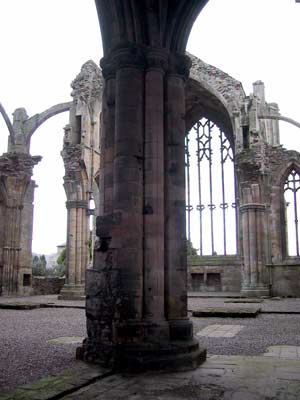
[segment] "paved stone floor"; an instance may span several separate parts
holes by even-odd
[[[230,338],[236,336],[236,334],[240,332],[244,327],[245,326],[239,325],[228,325],[212,324],[214,325],[210,325],[203,329],[199,331],[196,335],[198,337],[211,337],[218,338],[216,337]]]
[[[75,348],[85,335],[84,310],[71,307],[84,306],[84,302],[62,302],[51,296],[36,296],[16,299],[0,298],[0,304],[7,302],[18,302],[49,303],[67,306],[71,308],[44,308],[29,310],[0,310],[0,400],[34,400],[67,399],[71,400],[98,399],[116,400],[120,399],[139,400],[182,400],[296,400],[300,400],[300,299],[265,299],[259,305],[265,313],[255,318],[194,318],[194,332],[203,346],[207,348],[209,357],[196,371],[177,373],[149,373],[137,375],[112,375],[106,371],[101,371],[74,360]],[[231,306],[224,297],[212,298],[194,297],[189,299],[189,309],[193,310],[200,307],[226,307]],[[26,388],[11,392],[12,389],[25,383],[30,384]],[[231,303],[233,307],[242,307],[241,303]],[[252,307],[250,303],[245,303],[245,307]]]
[[[219,356],[212,356],[200,367],[196,370],[182,373],[163,374],[149,373],[136,376],[128,376],[116,375],[99,381],[63,398],[65,400],[175,400],[276,400],[300,400],[300,361],[287,360],[265,357]]]

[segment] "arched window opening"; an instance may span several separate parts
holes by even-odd
[[[284,201],[285,209],[286,231],[286,244],[287,251],[289,256],[299,256],[299,225],[298,220],[300,201],[299,195],[300,183],[300,173],[293,168],[285,180],[284,187]]]
[[[199,255],[223,255],[236,254],[236,205],[235,198],[234,157],[232,148],[228,139],[220,128],[209,119],[201,118],[186,135],[185,146],[186,152],[186,202],[187,236],[188,241],[196,248]]]

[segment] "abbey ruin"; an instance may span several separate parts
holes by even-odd
[[[1,105],[0,109],[10,133],[7,153],[0,156],[0,215],[1,219],[0,266],[0,285],[2,295],[29,294],[31,285],[31,250],[33,215],[34,182],[31,178],[33,168],[42,158],[30,155],[30,139],[38,127],[47,119],[61,112],[70,112],[69,125],[65,126],[62,154],[65,167],[64,185],[67,197],[67,278],[60,298],[69,299],[86,296],[87,337],[77,352],[78,358],[107,365],[117,362],[121,366],[170,366],[174,361],[190,369],[205,359],[205,352],[193,338],[192,324],[187,315],[187,289],[197,290],[208,289],[240,292],[243,297],[271,296],[295,296],[300,294],[300,266],[298,233],[297,197],[300,181],[300,153],[295,150],[285,150],[280,143],[279,120],[300,124],[280,114],[278,104],[266,102],[264,84],[260,81],[254,82],[252,94],[245,94],[241,83],[215,67],[185,53],[186,42],[194,20],[207,1],[179,1],[171,5],[166,1],[142,14],[140,6],[132,7],[126,2],[96,0],[103,40],[104,56],[100,67],[88,60],[72,84],[73,101],[55,106],[29,119],[24,109],[16,109],[12,123]],[[198,223],[203,236],[208,225],[203,225],[202,216],[209,209],[211,245],[211,255],[203,255],[201,234],[198,254],[190,255],[188,266],[186,234],[190,232],[196,217],[190,218],[194,208],[190,201],[189,162],[189,131],[196,129],[198,168],[204,158],[212,165],[212,128],[215,124],[221,131],[221,165],[230,159],[233,163],[235,192],[232,204],[236,218],[230,222],[236,226],[236,254],[226,254],[226,213],[229,207],[226,195],[227,187],[221,178],[222,201],[216,205],[213,198],[213,170],[209,167],[209,179],[203,182],[198,171]],[[295,254],[289,255],[288,247],[286,191],[291,191],[294,201]],[[215,252],[214,214],[217,206],[222,209],[224,254]],[[93,212],[97,218],[95,241],[89,230],[89,217]],[[207,204],[202,203],[200,195],[210,190],[210,197]],[[89,242],[94,241],[93,261],[89,256]],[[95,200],[95,211],[90,208],[90,200]],[[115,7],[122,8],[116,16]]]

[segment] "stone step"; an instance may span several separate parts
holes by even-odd
[[[261,312],[261,308],[257,307],[245,308],[246,307],[241,308],[217,307],[204,307],[200,309],[192,311],[192,316],[195,317],[211,317],[234,318],[254,318]]]

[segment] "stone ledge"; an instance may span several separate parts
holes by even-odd
[[[224,303],[255,303],[262,303],[263,301],[263,299],[249,298],[242,298],[240,299],[234,299],[224,300]]]
[[[111,371],[103,368],[87,365],[78,361],[78,365],[73,369],[67,370],[59,374],[43,378],[31,384],[20,387],[13,391],[1,394],[0,396],[0,400],[53,400],[61,398],[97,381],[111,375]]]
[[[62,304],[42,303],[0,303],[0,309],[19,310],[30,310],[42,308],[68,308],[85,309],[85,305],[70,305]]]
[[[41,308],[41,304],[27,303],[11,302],[13,303],[4,303],[0,304],[0,309],[21,310],[29,310]]]
[[[208,308],[203,308],[200,310],[196,310],[192,311],[192,316],[195,317],[214,317],[235,318],[254,318],[261,312],[261,308],[232,308],[216,307],[212,308],[210,307],[206,307]]]

